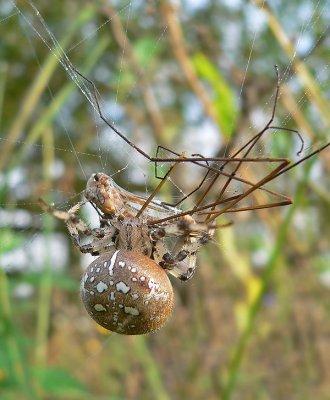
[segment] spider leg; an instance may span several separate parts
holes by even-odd
[[[215,229],[204,224],[192,223],[185,221],[181,224],[179,220],[178,224],[173,224],[160,228],[157,232],[162,234],[155,242],[153,256],[156,262],[170,274],[184,281],[191,279],[194,274],[196,267],[197,252],[201,246],[211,239]],[[166,234],[167,238],[172,236],[177,238],[172,251],[169,250],[162,239]],[[154,237],[158,237],[157,236],[153,230]]]
[[[191,279],[195,272],[197,265],[197,252],[202,244],[205,243],[205,234],[200,239],[186,237],[183,244],[178,252],[173,251],[173,254],[168,251],[163,254],[162,259],[158,264],[167,270],[170,274],[183,281]]]
[[[113,227],[107,226],[103,228],[91,228],[76,214],[79,210],[86,202],[86,201],[79,202],[67,211],[58,210],[49,205],[41,199],[39,199],[39,203],[42,209],[56,218],[64,221],[66,225],[75,246],[83,253],[89,253],[93,255],[97,255],[108,250],[114,245],[114,237],[117,230]],[[81,235],[88,236],[92,236],[93,239],[88,243],[82,243]]]
[[[194,275],[196,270],[197,264],[197,254],[191,254],[189,257],[189,264],[188,266],[184,263],[183,262],[176,265],[170,272],[172,275],[185,282],[191,279]]]
[[[110,250],[115,244],[115,242],[113,238],[115,233],[111,232],[106,232],[104,238],[100,239],[96,238],[85,244],[81,244],[80,240],[77,245],[74,241],[75,244],[79,249],[82,253],[88,253],[94,256],[97,256]]]
[[[196,237],[198,238],[205,234],[213,236],[216,226],[217,225],[212,224],[208,224],[196,222],[193,218],[188,215],[184,215],[186,216],[181,217],[174,223],[170,223],[166,225],[162,225],[162,229],[164,233],[164,236],[183,236]]]

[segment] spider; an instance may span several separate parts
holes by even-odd
[[[199,154],[193,154],[189,157],[169,149],[158,146],[155,158],[150,156],[132,142],[107,120],[103,114],[97,98],[97,91],[94,83],[81,74],[65,59],[65,66],[70,70],[70,74],[97,112],[99,116],[118,136],[155,166],[155,175],[161,182],[149,197],[139,195],[128,192],[117,185],[112,178],[102,173],[93,174],[88,180],[83,199],[67,211],[57,210],[40,200],[43,209],[65,222],[74,243],[81,252],[100,256],[88,266],[81,283],[81,295],[87,311],[96,322],[107,329],[123,334],[135,335],[153,332],[163,326],[171,313],[173,305],[173,289],[166,273],[185,281],[190,280],[196,270],[196,255],[201,246],[211,240],[216,229],[231,224],[217,225],[216,221],[222,214],[290,205],[292,201],[286,196],[268,189],[264,185],[330,146],[330,142],[292,164],[285,158],[251,157],[250,153],[265,133],[273,129],[286,131],[297,135],[301,142],[301,148],[297,154],[302,153],[304,142],[298,131],[272,125],[279,94],[279,74],[276,66],[277,83],[272,114],[264,129],[231,155],[227,157],[205,157]],[[189,163],[205,170],[205,174],[197,187],[172,206],[154,199],[177,166],[182,163]],[[254,182],[241,178],[238,173],[242,165],[247,163],[276,163],[275,167],[258,181]],[[244,207],[239,204],[258,189],[280,199],[271,203]],[[92,230],[77,214],[80,208],[88,202],[93,206],[98,214],[100,225]],[[186,211],[181,210],[178,206],[195,193],[199,193],[194,207]],[[236,195],[227,196],[227,189],[234,181],[244,187]],[[158,176],[158,163],[168,163],[170,167],[164,177]],[[160,158],[159,153],[164,148],[172,157]],[[85,237],[89,238],[88,244],[83,242]],[[224,180],[223,184],[218,183],[220,178]]]
[[[215,227],[211,224],[207,225],[198,223],[189,215],[183,215],[181,210],[156,200],[130,193],[116,185],[112,178],[103,173],[95,173],[88,180],[83,200],[67,211],[53,209],[40,199],[42,208],[57,218],[65,222],[74,243],[82,253],[89,253],[100,257],[87,268],[81,286],[81,293],[86,309],[96,322],[110,330],[126,334],[139,334],[153,332],[165,323],[173,307],[173,290],[165,271],[184,281],[188,280],[193,276],[196,266],[196,256],[198,249],[212,237]],[[86,202],[90,202],[99,215],[99,227],[92,229],[76,214]],[[82,236],[86,236],[91,239],[87,244],[83,243]]]
[[[54,209],[40,199],[40,206],[55,217],[65,222],[74,243],[82,253],[88,253],[99,257],[88,266],[84,274],[81,285],[81,295],[87,311],[92,318],[103,327],[121,334],[135,335],[153,332],[162,327],[172,312],[174,297],[173,290],[166,272],[183,281],[191,279],[195,272],[197,252],[205,243],[211,240],[216,229],[232,224],[215,225],[214,220],[224,213],[282,206],[291,204],[291,200],[285,196],[267,189],[263,185],[311,156],[310,155],[290,166],[288,161],[279,159],[280,165],[258,182],[254,183],[224,172],[224,168],[215,170],[206,163],[208,170],[198,187],[202,186],[211,170],[215,174],[202,196],[193,209],[186,211],[156,200],[154,198],[177,164],[178,160],[169,170],[158,186],[149,197],[131,193],[118,186],[111,177],[103,173],[92,174],[87,183],[83,200],[66,211]],[[282,199],[283,201],[250,207],[235,207],[245,198],[258,189],[266,191]],[[95,208],[99,218],[99,227],[92,229],[76,214],[87,201]],[[213,187],[220,173],[228,178],[216,200],[204,206],[200,206],[202,200]],[[224,188],[232,181],[237,179],[251,187],[239,194],[229,197],[223,197]],[[88,243],[84,243],[83,237],[89,238]],[[186,198],[193,193],[196,189],[184,197]],[[204,217],[202,221],[196,220]]]

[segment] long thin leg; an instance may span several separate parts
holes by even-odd
[[[92,229],[75,213],[87,202],[80,202],[67,211],[57,210],[50,206],[43,200],[39,198],[39,204],[44,211],[65,222],[66,225],[75,246],[83,253],[89,253],[93,255],[98,255],[101,250],[105,251],[114,245],[112,238],[115,233],[115,228],[106,226],[102,229],[96,228]],[[81,243],[80,234],[87,236],[92,236],[93,240],[85,244]]]
[[[178,205],[191,196],[201,188],[208,176],[211,171],[207,170],[206,174],[204,176],[201,181],[190,193],[186,195],[177,202],[173,204],[170,205],[173,207],[178,207]],[[158,154],[160,149],[163,149],[179,157],[179,153],[177,153],[163,146],[159,145],[160,146],[157,146],[156,156],[158,159]],[[155,162],[155,177],[158,179],[162,179],[164,178],[159,176],[157,170],[158,166],[158,162]],[[199,154],[192,154],[191,157],[196,157],[205,158],[203,155]],[[206,165],[209,166],[209,162],[205,161]]]
[[[209,223],[225,212],[230,209],[253,192],[270,181],[283,169],[288,165],[288,160],[276,168],[262,179],[258,182],[251,186],[252,187],[241,194],[229,203],[224,209],[213,215],[212,217],[203,222],[207,224]],[[192,215],[196,213],[199,209],[195,210],[189,210],[173,216],[171,216],[154,221],[150,221],[149,224],[152,225],[161,223],[182,217],[186,215]],[[218,204],[216,203],[213,205],[215,206]],[[286,198],[289,200],[291,199]]]

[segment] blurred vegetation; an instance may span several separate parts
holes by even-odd
[[[28,2],[4,0],[0,6],[0,169],[0,344],[0,399],[237,399],[330,399],[330,277],[329,150],[291,171],[271,186],[294,199],[294,205],[286,208],[233,214],[235,226],[219,231],[215,241],[201,249],[196,276],[186,284],[175,281],[176,305],[172,317],[164,328],[156,334],[142,337],[125,337],[100,330],[85,312],[79,298],[79,281],[84,261],[72,244],[64,226],[41,212],[37,202],[39,196],[64,208],[78,200],[90,173],[101,170],[114,175],[118,184],[131,191],[150,192],[156,183],[151,166],[101,124],[88,103],[41,38],[50,43],[47,33]],[[271,115],[275,86],[274,63],[279,65],[282,79],[280,100],[276,112],[276,125],[299,130],[305,141],[305,155],[329,141],[330,112],[329,107],[330,1],[249,1],[187,1],[178,6],[166,1],[120,2],[59,1],[54,6],[44,1],[33,2],[52,32],[77,68],[96,82],[107,115],[123,133],[151,155],[159,143],[179,151],[198,152],[210,140],[212,156],[223,154],[230,142],[237,146],[244,143],[265,124]],[[299,145],[292,134],[267,134],[259,154],[294,158]],[[176,184],[186,194],[196,185],[188,170],[176,177]],[[170,202],[178,194],[173,186],[162,194]],[[247,170],[250,180],[264,172],[250,166]],[[266,200],[256,193],[250,201],[261,205]]]

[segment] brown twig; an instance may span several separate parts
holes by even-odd
[[[164,130],[164,122],[157,100],[149,82],[138,61],[135,56],[132,46],[123,27],[117,12],[111,5],[107,5],[102,11],[111,19],[111,27],[115,38],[118,44],[123,51],[124,56],[137,76],[137,84],[142,94],[147,111],[149,117],[158,143],[165,143]]]
[[[220,123],[215,106],[210,99],[207,93],[199,81],[193,65],[188,54],[179,20],[177,16],[175,8],[168,1],[163,1],[161,4],[161,10],[169,29],[169,37],[173,50],[174,54],[184,73],[188,82],[200,100],[204,108],[206,113],[217,125]]]
[[[294,45],[287,35],[285,31],[276,17],[273,12],[267,1],[253,0],[252,2],[264,12],[266,16],[268,24],[276,39],[287,55],[297,75],[305,88],[307,95],[313,103],[317,105],[320,114],[326,126],[330,126],[329,106],[323,96],[318,85],[303,61],[298,58]]]

